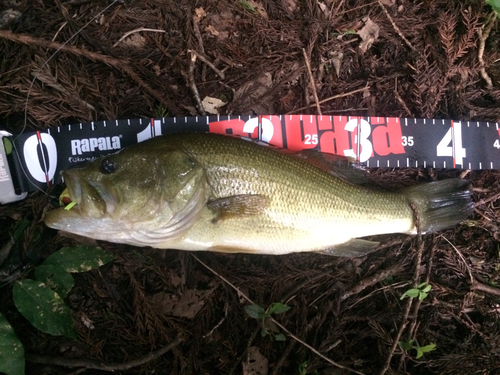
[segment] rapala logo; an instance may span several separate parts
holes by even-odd
[[[121,149],[121,144],[119,136],[113,136],[111,137],[87,138],[83,139],[79,139],[71,140],[71,151],[72,155],[81,155],[84,153],[93,152],[97,150],[104,151]]]

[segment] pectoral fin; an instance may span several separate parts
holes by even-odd
[[[216,222],[220,220],[223,220],[234,217],[251,216],[260,214],[269,204],[269,198],[265,196],[256,194],[249,194],[245,195],[238,195],[216,199],[207,203],[207,207],[217,214],[213,221]]]
[[[370,241],[361,239],[353,239],[343,244],[337,245],[333,248],[321,251],[319,253],[327,255],[343,257],[359,257],[364,256],[375,250],[379,244],[379,242]]]

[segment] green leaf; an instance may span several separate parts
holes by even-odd
[[[0,312],[0,372],[10,375],[24,375],[25,371],[25,365],[24,348],[20,340],[19,340],[12,327],[4,316]]]
[[[401,300],[405,298],[406,297],[415,298],[420,295],[420,290],[418,289],[410,289],[403,293],[403,294],[400,298]]]
[[[428,295],[428,293],[422,292],[420,292],[418,297],[420,301],[423,301]]]
[[[421,291],[427,293],[431,290],[432,286],[431,285],[427,285],[425,288],[421,289]]]
[[[246,305],[245,304],[244,309],[250,317],[257,319],[263,318],[266,317],[265,311],[264,308],[256,304],[252,304],[254,305]]]
[[[42,265],[51,265],[61,267],[67,272],[84,272],[98,268],[114,259],[113,255],[99,247],[87,246],[81,245],[83,246],[71,247],[64,247],[58,251],[50,255]]]
[[[286,337],[281,333],[277,333],[279,334],[275,334],[274,337],[275,341],[282,341],[280,342],[286,341]]]
[[[413,346],[414,339],[409,341],[400,341],[398,342],[401,348],[405,351],[406,351],[410,350]]]
[[[41,331],[53,335],[62,335],[72,338],[76,338],[77,336],[74,330],[70,310],[59,295],[43,283],[39,281],[28,279],[15,282],[13,289],[13,296],[14,302],[17,308],[25,318],[29,320],[32,325]]]
[[[75,284],[74,278],[70,273],[66,272],[61,266],[47,265],[43,264],[35,268],[35,278],[39,281],[43,282],[49,287],[60,295],[64,299]]]
[[[287,312],[291,307],[285,304],[279,303],[273,303],[270,308],[268,312],[268,314],[281,314]]]
[[[423,355],[424,354],[420,347],[415,347],[416,352],[417,350],[416,359],[417,359],[421,358]]]
[[[485,2],[491,6],[495,11],[496,12],[498,17],[500,17],[500,0],[485,0]]]
[[[436,344],[432,343],[431,344],[424,346],[420,347],[420,348],[423,353],[427,353],[432,351],[435,350],[436,346]]]

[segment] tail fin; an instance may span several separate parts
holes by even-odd
[[[410,187],[403,190],[403,192],[408,198],[414,210],[416,221],[419,222],[421,233],[433,232],[454,226],[464,220],[473,213],[474,204],[471,199],[471,193],[469,183],[464,180],[453,178]]]

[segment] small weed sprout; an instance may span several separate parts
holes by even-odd
[[[399,344],[402,349],[406,352],[407,352],[413,349],[417,351],[415,352],[417,353],[415,358],[418,359],[422,357],[425,353],[428,353],[436,349],[436,344],[432,343],[428,345],[423,346],[419,346],[412,338],[412,340],[404,341],[399,341]]]
[[[416,287],[408,290],[401,296],[401,300],[407,297],[412,298],[417,298],[421,301],[425,299],[430,291],[432,287],[431,285],[426,283],[427,282],[423,282]]]
[[[267,319],[273,314],[282,314],[289,310],[291,307],[285,304],[279,303],[274,303],[266,309],[261,306],[256,304],[248,305],[244,306],[246,313],[251,317],[255,319],[261,320],[261,327],[262,325],[261,334],[263,337],[269,334],[273,337],[275,341],[286,341],[286,337],[280,332],[276,333],[272,333],[272,329],[270,329],[266,323]]]

